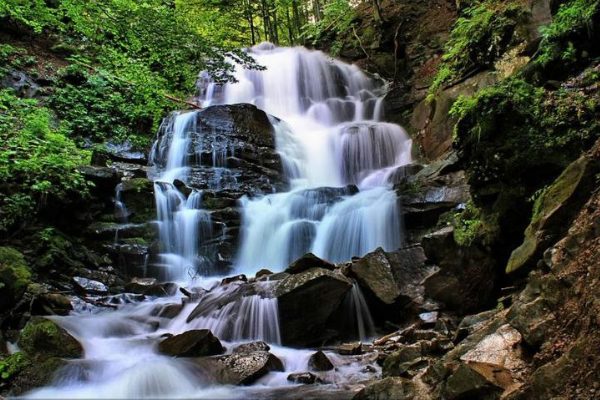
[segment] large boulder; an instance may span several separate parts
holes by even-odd
[[[311,253],[307,253],[292,263],[286,268],[285,272],[290,274],[294,274],[302,272],[307,270],[311,268],[322,268],[330,270],[335,270],[335,265],[329,262],[318,257]]]
[[[316,371],[328,371],[334,369],[334,365],[332,363],[325,353],[321,351],[318,351],[311,355],[308,361],[308,365],[311,370]]]
[[[21,334],[18,343],[19,347],[26,353],[30,355],[38,355],[44,358],[51,357],[78,358],[82,358],[84,350],[80,343],[63,328],[51,320],[39,317],[33,317]]]
[[[449,307],[460,312],[467,312],[479,309],[490,304],[494,292],[496,273],[496,262],[488,253],[476,246],[463,247],[457,245],[454,239],[454,227],[446,227],[425,236],[422,240],[422,245],[427,258],[439,268],[424,279],[423,284],[426,296],[437,301],[443,302]]]
[[[383,303],[389,305],[394,304],[400,295],[400,291],[393,276],[390,262],[386,254],[382,248],[378,248],[374,252],[370,253],[359,259],[353,261],[351,268],[352,273],[361,285],[369,290]]]
[[[528,267],[534,266],[541,257],[544,250],[556,241],[560,234],[565,232],[570,220],[588,198],[587,196],[594,187],[596,174],[600,171],[600,162],[592,155],[585,155],[569,165],[550,187],[539,197],[534,206],[534,212],[531,223],[526,230],[524,242],[512,253],[506,269],[507,273],[526,272]]]
[[[292,275],[284,279],[278,284],[275,295],[278,299],[280,326],[282,344],[289,346],[295,346],[299,347],[317,343],[336,335],[336,331],[328,329],[328,323],[353,285],[348,279],[339,273],[333,272],[323,268],[311,268],[303,272]]]
[[[210,330],[204,329],[200,330],[191,330],[168,338],[159,343],[159,351],[164,354],[177,357],[200,357],[216,355],[223,353],[224,349],[219,340],[214,336]]]
[[[22,254],[12,247],[0,247],[0,312],[12,306],[16,305],[26,291],[31,279],[31,272]]]
[[[196,361],[210,378],[217,384],[232,385],[248,385],[253,383],[270,372],[277,371],[284,371],[284,365],[277,357],[270,353],[263,351],[248,353],[237,353],[215,357],[200,359]]]
[[[404,378],[396,377],[390,377],[376,381],[358,393],[353,398],[353,400],[422,400],[429,399],[426,393],[422,393],[413,381]]]

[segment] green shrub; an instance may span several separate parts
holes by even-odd
[[[561,89],[551,92],[534,86],[520,79],[509,79],[500,83],[481,90],[473,98],[460,97],[449,112],[459,120],[455,126],[456,145],[471,172],[473,184],[482,184],[501,181],[512,186],[529,182],[537,189],[544,184],[544,172],[550,180],[556,172],[563,169],[584,150],[590,147],[599,136],[600,124],[596,117],[600,107],[598,98],[575,90]]]
[[[43,206],[48,196],[63,198],[74,192],[86,195],[89,184],[76,168],[80,165],[89,163],[89,152],[78,149],[74,142],[68,137],[69,132],[64,125],[57,125],[52,121],[50,110],[39,106],[36,100],[21,100],[9,89],[0,90],[0,183],[0,231],[6,230],[15,223],[31,217],[34,211]]]
[[[600,10],[600,0],[570,0],[561,5],[558,11],[549,25],[541,28],[542,41],[536,62],[543,66],[547,66],[553,62],[569,63],[575,61],[576,55],[576,45],[581,41],[580,37],[584,36],[590,37],[593,19],[597,17]]]
[[[443,84],[460,77],[465,73],[484,67],[491,67],[495,61],[505,52],[512,39],[514,30],[518,22],[525,14],[523,6],[515,1],[484,0],[478,2],[466,9],[456,22],[450,34],[450,38],[445,47],[444,54],[435,79],[430,88],[430,93],[437,91]]]

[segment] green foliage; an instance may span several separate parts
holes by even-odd
[[[472,244],[476,237],[482,225],[480,211],[471,201],[466,204],[465,210],[459,214],[455,214],[452,223],[454,227],[454,239],[457,244],[461,246],[468,246]]]
[[[555,174],[551,169],[561,170],[579,155],[581,151],[590,147],[599,136],[600,124],[596,117],[600,107],[600,102],[597,96],[590,96],[582,92],[562,88],[553,92],[538,88],[520,79],[510,79],[484,89],[471,98],[462,97],[457,100],[449,113],[459,119],[455,127],[455,136],[456,144],[472,173],[473,183],[484,184],[501,180],[511,185],[522,184],[528,180],[535,186],[544,183],[539,174]]]
[[[58,9],[51,6],[44,0],[0,0],[0,18],[9,18],[17,22],[33,29],[37,33],[41,33],[44,28],[56,25],[60,23],[60,13]]]
[[[30,282],[31,277],[31,273],[23,256],[19,251],[11,247],[0,247],[0,310],[4,309],[10,304],[16,303],[22,296]]]
[[[103,142],[110,139],[120,142],[130,139],[138,140],[137,136],[143,135],[148,143],[152,137],[147,133],[152,131],[154,122],[158,122],[164,109],[170,106],[165,98],[157,95],[151,91],[138,90],[127,84],[100,73],[91,73],[86,69],[77,65],[71,65],[63,70],[60,74],[56,89],[49,100],[49,105],[64,122],[73,136],[94,142]]]
[[[22,352],[18,352],[0,361],[0,377],[2,381],[6,381],[11,379],[19,373],[30,365],[30,361]]]
[[[63,126],[56,126],[51,119],[50,110],[39,106],[35,100],[24,100],[15,96],[11,90],[0,90],[0,179],[2,186],[0,193],[0,231],[6,230],[15,223],[31,216],[32,211],[43,205],[49,196],[63,198],[74,192],[85,194],[89,184],[77,170],[77,166],[88,163],[90,153],[77,148],[75,144],[68,136],[68,130]]]
[[[318,41],[324,33],[341,34],[345,34],[349,31],[356,16],[356,11],[347,0],[333,0],[324,5],[322,17],[314,23],[309,23],[304,26],[302,36],[314,44]]]
[[[592,20],[597,16],[600,11],[600,0],[570,0],[561,5],[549,26],[541,27],[542,41],[536,61],[540,66],[547,66],[553,62],[565,62],[569,63],[575,61],[577,52],[575,46],[579,40],[574,40],[586,35],[589,37],[592,26]]]
[[[515,1],[482,0],[467,8],[456,22],[450,34],[450,38],[445,47],[444,54],[436,77],[430,88],[430,93],[437,91],[443,84],[459,77],[465,73],[484,67],[490,67],[506,50],[511,41],[516,24],[524,14],[523,6]]]

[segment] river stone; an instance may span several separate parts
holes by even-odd
[[[522,358],[520,344],[522,340],[521,334],[509,325],[505,324],[499,328],[492,334],[485,337],[472,349],[460,357],[460,360],[483,377],[493,385],[507,390],[512,389],[519,385],[518,380],[521,371],[525,369],[526,365]]]
[[[311,372],[301,372],[297,373],[293,373],[287,376],[287,380],[294,383],[301,384],[311,384],[318,383],[322,382],[321,378],[315,374]]]
[[[159,343],[159,352],[167,355],[179,357],[201,357],[221,354],[224,350],[219,340],[214,336],[210,330],[204,329],[200,330],[191,330],[168,338]]]
[[[108,294],[108,287],[102,283],[97,281],[81,277],[73,277],[72,282],[74,283],[76,291],[83,292],[89,294],[100,295],[104,295]]]
[[[43,358],[52,357],[77,358],[83,357],[84,351],[82,345],[71,335],[64,329],[51,320],[40,317],[33,317],[22,332],[18,342],[19,347],[24,351],[30,355],[38,355]]]
[[[54,293],[47,293],[39,295],[34,298],[31,308],[33,315],[67,315],[74,309],[69,298],[63,295]]]
[[[280,282],[275,291],[275,295],[278,299],[281,338],[284,345],[296,347],[300,347],[321,342],[339,333],[329,327],[328,323],[344,300],[346,295],[352,286],[351,282],[342,275],[323,268],[312,268],[303,272],[289,276]]]
[[[258,341],[256,342],[246,343],[238,346],[234,348],[233,353],[238,353],[247,354],[252,353],[258,351],[269,351],[270,347],[266,342],[262,341]]]
[[[496,386],[476,371],[465,364],[460,364],[455,372],[448,379],[443,391],[445,398],[450,400],[457,399],[499,399],[503,389]]]
[[[172,304],[168,304],[164,306],[163,306],[158,315],[158,317],[171,319],[174,318],[180,314],[183,308],[183,305],[179,303],[176,303]]]
[[[351,343],[347,343],[343,344],[338,347],[338,353],[341,355],[358,355],[362,354],[362,343],[360,342],[355,342]]]
[[[378,248],[374,252],[370,253],[359,259],[353,261],[351,268],[352,272],[356,277],[361,286],[369,289],[379,300],[388,305],[393,304],[400,295],[400,291],[394,279],[390,262],[382,248]]]
[[[391,376],[402,376],[414,363],[419,361],[423,355],[423,350],[420,343],[416,343],[416,344],[405,346],[398,351],[391,354],[384,360],[382,373],[384,377]]]
[[[316,371],[327,371],[331,370],[335,367],[327,356],[323,351],[318,351],[311,355],[308,361],[308,365],[311,370]]]
[[[295,261],[286,268],[285,272],[291,274],[295,274],[306,271],[311,268],[322,268],[330,270],[335,270],[335,265],[329,262],[318,257],[312,253],[307,253]]]
[[[226,385],[248,385],[253,383],[270,372],[277,371],[284,372],[284,365],[276,356],[268,352],[259,351],[248,354],[238,353],[202,359],[198,359],[197,362],[213,379],[215,383]]]
[[[353,400],[423,400],[429,398],[420,394],[414,382],[405,378],[395,377],[389,377],[375,382],[362,390],[353,397]]]

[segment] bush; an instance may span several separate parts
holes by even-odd
[[[456,22],[450,34],[450,38],[445,47],[438,73],[430,88],[430,94],[438,90],[442,85],[471,71],[484,67],[491,67],[495,61],[505,52],[511,41],[514,30],[518,22],[525,14],[523,6],[513,1],[486,0],[478,2],[465,10],[462,15]]]
[[[147,99],[131,86],[105,75],[98,73],[91,73],[83,67],[76,65],[71,65],[61,71],[57,88],[49,101],[49,105],[64,122],[73,136],[80,141],[104,142],[108,140],[121,141],[129,140],[146,144],[150,141],[154,122],[159,121],[163,108],[166,108],[165,100],[157,96]]]
[[[449,112],[459,119],[455,127],[455,139],[457,147],[471,172],[473,184],[485,184],[502,181],[510,186],[521,185],[537,189],[552,179],[584,150],[592,146],[599,136],[600,124],[596,117],[600,107],[598,96],[589,96],[583,91],[562,88],[553,92],[538,88],[520,79],[511,79],[484,89],[472,98],[460,97]]]
[[[580,44],[582,36],[590,38],[592,29],[593,21],[598,15],[600,11],[600,0],[570,0],[560,6],[550,25],[541,28],[542,42],[536,62],[542,66],[547,66],[553,62],[572,63],[576,58],[577,49],[574,47]]]
[[[39,107],[37,101],[19,99],[11,90],[5,89],[0,92],[0,183],[0,231],[5,231],[11,226],[32,216],[33,212],[43,206],[49,196],[64,198],[72,193],[86,194],[89,184],[76,168],[80,165],[89,163],[89,152],[78,149],[74,142],[68,137],[69,132],[64,125],[57,126],[52,122],[50,110],[44,107]]]

